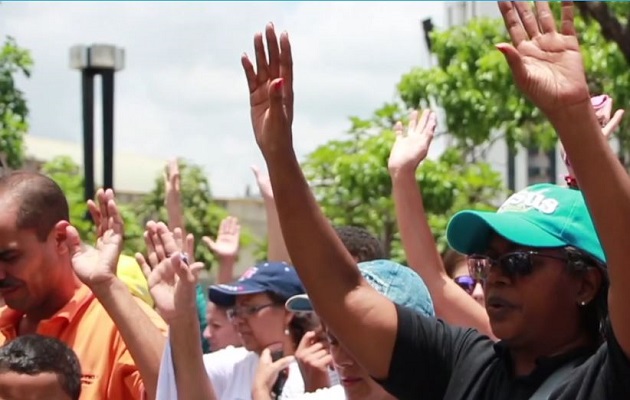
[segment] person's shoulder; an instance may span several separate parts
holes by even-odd
[[[250,358],[256,360],[257,356],[255,352],[248,351],[245,347],[240,347],[228,346],[226,348],[203,355],[204,364],[209,364],[214,363],[220,361],[229,361],[232,363],[236,363]]]
[[[220,378],[230,380],[232,376],[237,376],[250,367],[257,363],[258,358],[255,352],[251,352],[242,347],[237,347],[229,346],[229,347],[207,354],[203,354],[203,363],[207,373],[212,379]]]
[[[122,254],[121,253],[117,267],[117,276],[129,289],[133,295],[141,300],[151,307],[153,307],[154,303],[149,291],[148,283],[137,261],[133,257]]]

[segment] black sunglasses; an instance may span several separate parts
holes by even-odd
[[[518,251],[505,254],[495,259],[485,255],[474,255],[468,256],[467,260],[470,277],[477,281],[484,282],[486,281],[491,267],[496,265],[500,267],[505,274],[511,277],[521,276],[525,276],[532,273],[533,269],[533,257],[538,257],[549,258],[567,262],[569,258],[565,257],[540,253],[536,251]]]
[[[482,283],[480,280],[468,275],[460,276],[453,278],[454,282],[470,295],[472,295],[475,289],[476,285]]]

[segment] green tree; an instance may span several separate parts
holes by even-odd
[[[84,179],[80,167],[69,156],[59,156],[45,163],[42,167],[41,172],[53,179],[61,188],[66,196],[69,205],[70,215],[70,221],[77,229],[84,240],[88,243],[94,243],[96,238],[94,227],[91,221],[86,219],[87,211],[87,205],[83,198]],[[144,231],[143,227],[138,221],[133,212],[131,205],[125,204],[118,204],[125,226],[125,233],[124,252],[131,255],[135,254],[135,252],[145,252],[145,247],[142,236]]]
[[[394,140],[393,124],[398,120],[405,120],[401,107],[397,104],[386,104],[367,120],[351,117],[351,127],[346,138],[332,141],[320,146],[306,157],[302,167],[325,214],[335,225],[352,225],[364,227],[380,238],[388,255],[400,261],[404,261],[404,255],[399,242],[394,206],[391,194],[392,186],[386,163]],[[426,160],[418,171],[417,180],[421,184],[426,211],[437,242],[442,249],[445,245],[445,231],[448,218],[457,211],[465,208],[488,209],[493,207],[492,200],[498,198],[502,190],[501,176],[484,163],[465,163],[460,149],[451,147],[436,161]]]
[[[24,158],[23,136],[28,132],[28,124],[27,119],[29,112],[24,94],[16,85],[16,77],[22,75],[29,78],[33,62],[29,51],[19,47],[13,37],[7,37],[0,51],[0,152],[5,158],[8,168],[18,168],[22,165]]]
[[[194,234],[196,242],[195,259],[205,263],[209,269],[214,263],[214,255],[201,241],[202,236],[209,236],[215,239],[221,220],[227,216],[227,211],[213,200],[209,182],[204,171],[201,166],[179,161],[181,198],[187,232]],[[155,188],[143,198],[134,208],[138,223],[144,225],[148,220],[167,221],[167,212],[164,204],[165,196],[165,188],[163,176],[158,176],[155,181]],[[241,246],[247,246],[253,241],[252,236],[242,227],[241,232]]]
[[[626,61],[630,64],[630,37],[627,32],[630,30],[629,16],[630,18],[630,3],[626,1],[605,2],[597,1],[590,1],[586,2],[575,2],[582,15],[587,21],[594,20],[600,27],[601,33],[606,40],[613,42],[617,44]]]
[[[502,19],[476,19],[465,25],[441,31],[434,31],[431,35],[433,51],[437,59],[437,66],[427,69],[415,68],[403,76],[398,86],[401,97],[408,107],[416,107],[420,104],[435,104],[446,112],[446,130],[457,139],[457,144],[474,158],[489,143],[504,136],[510,149],[515,150],[519,145],[549,149],[556,143],[556,137],[551,127],[539,110],[520,94],[513,83],[507,63],[494,45],[508,40]],[[589,78],[594,94],[605,93],[611,95],[619,107],[627,107],[629,99],[630,68],[615,42],[606,41],[600,32],[600,26],[592,20],[586,20],[577,16],[576,27],[579,33]],[[618,134],[622,147],[622,156],[630,150],[630,127],[627,118]],[[559,4],[554,4],[555,10],[559,12]]]

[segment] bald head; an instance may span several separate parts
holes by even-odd
[[[69,221],[69,207],[65,196],[58,184],[48,177],[39,173],[24,171],[14,171],[0,178],[0,204],[5,207],[10,207],[15,209],[17,213],[16,222],[16,228],[34,230],[39,240],[44,241],[55,225],[60,221]]]

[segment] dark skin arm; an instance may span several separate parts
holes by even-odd
[[[608,145],[592,105],[574,24],[574,11],[572,2],[563,2],[561,26],[557,27],[547,2],[536,2],[536,11],[529,3],[511,2],[498,2],[513,44],[501,44],[497,46],[505,56],[512,70],[515,82],[524,94],[546,114],[559,136],[573,167],[580,188],[583,193],[606,255],[610,282],[608,305],[613,331],[626,356],[630,357],[630,314],[628,308],[630,293],[627,288],[630,283],[630,270],[627,265],[627,237],[618,233],[627,231],[627,223],[630,219],[630,178]],[[597,167],[593,168],[595,159]]]
[[[251,117],[256,139],[266,161],[273,190],[281,228],[291,260],[295,266],[317,312],[360,363],[376,378],[387,378],[397,331],[397,316],[394,304],[376,292],[361,276],[355,261],[345,248],[328,221],[322,213],[302,173],[292,145],[293,83],[291,49],[287,34],[281,34],[279,43],[271,24],[266,27],[265,34],[269,51],[269,60],[265,55],[262,34],[255,35],[256,70],[246,55],[242,60],[250,92]]]

